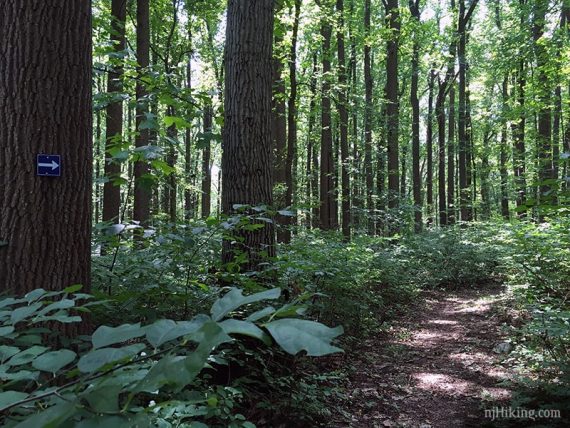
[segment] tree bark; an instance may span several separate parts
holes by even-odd
[[[540,40],[544,34],[546,14],[549,4],[549,0],[536,0],[533,4],[533,19],[532,30],[534,45],[533,44],[536,67],[535,73],[537,86],[538,118],[537,148],[538,152],[538,170],[539,188],[538,201],[540,205],[549,203],[551,197],[547,195],[551,188],[547,181],[553,177],[552,168],[552,145],[551,141],[552,135],[551,121],[550,94],[551,88],[549,72],[548,70],[549,54],[544,44]],[[543,220],[543,215],[539,214],[539,219]]]
[[[428,109],[426,129],[426,145],[427,159],[426,188],[427,220],[427,224],[429,225],[433,224],[433,208],[434,204],[433,191],[433,105],[435,76],[435,71],[431,68],[428,79]]]
[[[331,36],[332,30],[331,25],[326,19],[322,19],[321,26],[321,35],[323,39],[322,58],[322,72],[323,76],[322,83],[321,114],[321,127],[320,176],[320,228],[324,230],[331,230],[337,228],[337,203],[334,182],[335,173],[333,156],[333,152],[331,118],[331,102],[330,98],[331,86],[330,78],[331,66],[331,62],[330,58],[331,52]]]
[[[420,35],[420,0],[409,0],[409,9],[414,21],[414,39],[412,51],[411,77],[410,100],[412,111],[412,180],[414,208],[414,223],[416,232],[421,232],[423,227],[422,212],[422,184],[420,166],[420,108],[418,94],[419,66],[419,57],[420,47],[419,43]]]
[[[102,218],[104,222],[120,222],[120,186],[116,181],[121,175],[121,165],[113,157],[113,152],[122,145],[123,105],[122,101],[113,100],[107,107],[106,118],[105,175],[109,180],[104,184],[103,197],[103,209]],[[111,43],[115,52],[120,52],[125,50],[126,43],[125,32],[126,7],[127,0],[112,0],[111,7]],[[114,66],[108,73],[107,90],[109,94],[117,96],[123,91],[122,79],[123,73],[122,65]]]
[[[400,21],[398,9],[398,0],[385,0],[387,28],[391,31],[387,43],[386,72],[386,117],[388,160],[388,204],[389,208],[396,208],[399,204],[399,182],[400,178],[399,173],[399,147],[398,143],[399,135],[399,98],[398,89],[399,85],[398,76],[398,57],[400,25]]]
[[[74,284],[83,284],[85,293],[90,291],[92,162],[91,57],[91,3],[72,0],[29,0],[24,2],[4,1],[0,11],[0,121],[0,256],[0,292],[13,292],[20,295],[40,287],[49,290],[60,290]],[[59,154],[61,158],[61,177],[36,176],[37,154]]]
[[[225,78],[223,150],[222,161],[222,209],[227,216],[235,212],[234,205],[238,204],[271,206],[273,203],[272,192],[271,156],[272,80],[273,0],[228,0],[225,57]],[[265,255],[275,256],[273,225],[265,222],[264,227],[256,230],[242,230],[237,232],[242,240],[224,240],[222,258],[223,262],[231,262],[237,254],[245,253],[248,260],[244,268],[256,268]]]
[[[150,134],[147,128],[141,130],[141,125],[145,119],[145,115],[149,110],[149,105],[147,99],[148,92],[144,84],[141,79],[145,74],[148,68],[150,60],[150,23],[149,0],[137,0],[137,56],[139,68],[139,79],[136,86],[137,107],[136,112],[136,125],[138,133],[135,140],[135,147],[140,148],[150,145]],[[143,177],[149,173],[150,169],[146,160],[142,159],[135,163],[134,170],[135,179],[134,190],[134,219],[140,221],[143,225],[148,223],[150,215],[150,210],[151,188],[149,180],[144,180]]]
[[[340,136],[341,164],[341,181],[342,233],[345,240],[349,241],[351,236],[350,225],[350,192],[349,169],[348,131],[348,114],[347,91],[347,81],[344,27],[344,0],[337,0],[336,7],[339,17],[337,37],[338,77],[339,86],[338,97],[338,105]]]
[[[206,141],[202,154],[202,175],[201,190],[202,198],[201,203],[201,214],[202,218],[206,218],[210,216],[211,212],[211,188],[212,184],[211,167],[211,137],[213,126],[213,110],[211,104],[207,104],[204,109],[203,115],[203,130],[205,135]]]
[[[365,0],[364,7],[364,28],[365,34],[364,57],[364,81],[365,85],[364,128],[364,161],[365,177],[366,199],[368,214],[368,233],[374,234],[374,228],[373,213],[374,209],[373,198],[373,181],[372,158],[372,106],[373,84],[371,68],[371,50],[370,41],[371,13],[371,0]]]

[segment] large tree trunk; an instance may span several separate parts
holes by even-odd
[[[391,31],[387,43],[386,72],[386,117],[388,160],[388,206],[393,209],[399,205],[399,148],[398,144],[399,132],[399,98],[398,89],[399,85],[398,78],[398,58],[400,23],[398,8],[398,0],[386,0],[385,4],[386,12],[387,28]]]
[[[418,96],[419,64],[419,57],[420,47],[419,42],[420,36],[419,32],[420,18],[420,0],[409,0],[409,8],[412,16],[415,21],[416,29],[414,33],[414,41],[412,51],[411,83],[410,96],[410,101],[412,109],[412,180],[414,208],[414,217],[415,231],[420,232],[423,226],[422,213],[422,198],[421,192],[422,184],[420,166],[420,108]]]
[[[143,180],[143,177],[149,173],[150,169],[146,160],[141,159],[135,163],[134,172],[135,173],[133,218],[144,224],[148,223],[150,215],[150,201],[151,197],[150,180]],[[137,0],[137,54],[138,64],[140,68],[139,74],[139,78],[142,78],[145,74],[149,65],[150,55],[150,31],[149,0]],[[138,132],[135,142],[137,149],[150,145],[150,134],[147,128],[141,129],[141,124],[145,119],[145,115],[149,110],[146,87],[141,79],[139,79],[136,86],[137,107],[136,108],[136,125]]]
[[[321,25],[321,35],[323,39],[322,60],[322,71],[323,75],[322,84],[321,113],[321,131],[320,199],[320,228],[324,230],[337,229],[336,207],[337,203],[334,183],[335,173],[333,154],[331,118],[331,103],[330,96],[331,88],[330,75],[331,69],[330,50],[332,29],[331,24],[323,17]]]
[[[222,196],[222,208],[224,213],[229,215],[235,212],[234,204],[259,205],[272,205],[271,145],[272,63],[273,22],[273,0],[229,0],[227,12],[225,59],[225,81],[224,111],[225,117],[223,137],[222,176],[223,181]],[[273,226],[269,223],[264,223],[264,227],[256,230],[242,230],[238,232],[243,239],[243,242],[224,240],[222,258],[224,262],[231,262],[238,253],[244,252],[248,258],[247,268],[255,268],[263,258],[263,253],[273,257],[275,253]]]
[[[103,221],[110,222],[118,222],[120,215],[120,185],[115,182],[121,174],[121,165],[113,157],[113,151],[120,147],[122,142],[123,102],[115,100],[108,105],[106,117],[105,175],[109,180],[104,184],[103,199]],[[120,52],[125,50],[126,41],[125,36],[126,4],[128,0],[112,0],[111,9],[111,42],[115,51]],[[116,95],[122,92],[123,88],[122,80],[123,70],[122,65],[112,65],[112,69],[108,72],[107,93]]]
[[[338,77],[339,84],[338,99],[339,124],[340,128],[341,169],[341,181],[342,233],[345,240],[350,240],[350,200],[349,163],[348,136],[348,117],[347,94],[347,81],[344,34],[344,4],[343,0],[337,0],[336,5],[337,11],[339,15],[339,28],[337,34]]]
[[[50,290],[59,290],[74,284],[84,284],[84,291],[90,292],[92,161],[91,62],[91,8],[89,2],[70,0],[28,0],[24,2],[4,1],[0,10],[0,73],[2,80],[0,87],[0,259],[0,291],[21,294],[39,287]],[[60,177],[37,176],[37,154],[56,154],[61,156]]]

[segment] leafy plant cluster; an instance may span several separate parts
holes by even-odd
[[[208,315],[200,314],[186,321],[163,319],[144,325],[138,323],[115,326],[99,326],[91,336],[80,336],[72,341],[54,341],[63,332],[74,332],[82,318],[76,314],[90,310],[89,306],[96,303],[91,296],[77,292],[80,287],[76,286],[60,292],[50,292],[40,289],[32,291],[22,298],[3,298],[0,302],[0,353],[1,367],[0,408],[5,426],[29,427],[46,426],[176,426],[182,423],[194,427],[220,426],[253,427],[244,415],[233,409],[243,396],[240,389],[208,382],[203,370],[229,364],[223,354],[230,352],[236,340],[232,336],[254,339],[269,347],[274,340],[285,352],[294,355],[304,350],[308,356],[319,356],[341,351],[330,343],[342,333],[342,327],[330,328],[314,321],[292,318],[296,313],[289,304],[278,307],[258,305],[263,301],[279,299],[282,290],[276,288],[245,296],[240,289],[232,288],[212,304]],[[245,309],[252,304],[256,306],[251,312]]]
[[[570,408],[570,222],[568,218],[561,217],[541,224],[521,223],[510,228],[504,240],[511,252],[510,256],[512,268],[510,279],[519,302],[525,313],[525,324],[515,332],[516,358],[525,367],[530,370],[527,377],[521,380],[522,388],[517,398],[518,403],[534,407],[549,407],[563,410],[567,412]]]

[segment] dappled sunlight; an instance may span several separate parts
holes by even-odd
[[[452,396],[473,394],[473,392],[477,389],[478,385],[472,382],[452,376],[440,373],[423,372],[412,375],[415,380],[419,389],[435,392],[444,393]]]
[[[430,320],[429,319],[428,324],[445,325],[458,325],[458,323],[457,321],[447,320],[443,320],[437,319],[439,320]]]

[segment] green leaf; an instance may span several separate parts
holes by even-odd
[[[155,348],[156,348],[167,342],[197,331],[202,325],[210,319],[210,318],[204,315],[200,315],[189,321],[176,322],[171,320],[159,320],[145,328],[147,341]]]
[[[272,289],[247,296],[243,296],[242,290],[233,287],[231,290],[213,304],[211,310],[212,317],[214,321],[218,321],[232,311],[243,305],[269,299],[278,299],[281,293],[281,288],[276,288]]]
[[[11,319],[12,323],[15,324],[29,317],[35,313],[43,306],[41,302],[37,302],[29,306],[24,306],[16,309],[12,312]]]
[[[294,355],[303,350],[307,351],[307,355],[312,356],[320,356],[338,352],[343,352],[341,349],[330,344],[332,340],[343,333],[342,326],[330,328],[320,323],[308,320],[290,319],[283,319],[265,324],[265,326],[278,344],[287,352]]]
[[[60,426],[75,413],[75,403],[69,402],[63,402],[59,404],[49,408],[45,411],[33,414],[28,418],[16,425],[16,428],[36,428],[40,427],[45,428],[56,428]]]
[[[179,390],[190,384],[203,368],[212,350],[219,345],[232,340],[217,323],[210,321],[205,323],[193,336],[193,340],[199,343],[198,347],[192,354],[187,357],[179,356],[168,356],[162,359],[152,367],[146,376],[137,386],[134,390],[140,392],[151,392],[161,388],[164,385],[170,385],[175,389]]]
[[[74,293],[82,289],[84,285],[80,284],[76,284],[68,287],[63,290],[66,293],[70,293],[68,294]]]
[[[131,358],[146,348],[144,344],[136,344],[120,348],[103,348],[94,350],[82,356],[78,363],[79,370],[84,373],[91,373],[96,371],[108,364],[130,358]]]
[[[61,309],[67,309],[75,306],[75,301],[70,299],[62,299],[62,300],[52,303],[48,305],[44,308],[38,312],[39,313],[35,316],[40,316],[48,313],[51,311]]]
[[[8,335],[14,332],[15,328],[12,326],[7,326],[3,327],[0,327],[0,337],[3,337]]]
[[[121,343],[131,339],[145,335],[145,329],[140,327],[140,322],[136,324],[126,324],[116,327],[101,326],[93,333],[92,338],[93,348],[95,349],[104,347],[112,344]]]
[[[40,288],[32,291],[28,293],[24,296],[24,298],[27,302],[31,302],[38,299],[39,298],[47,293],[46,290]]]
[[[261,329],[251,322],[239,320],[232,319],[228,319],[219,323],[219,324],[227,334],[238,334],[256,338],[262,341],[267,345],[271,345],[272,342],[270,337]]]
[[[9,366],[16,366],[26,364],[34,360],[38,356],[46,352],[49,348],[41,346],[37,346],[35,345],[15,355],[9,360],[5,364]]]
[[[7,391],[3,392],[0,392],[0,409],[13,404],[17,402],[26,398],[27,398],[28,394],[22,392],[14,391]]]
[[[270,306],[255,312],[246,318],[247,321],[254,322],[264,318],[272,314],[276,311],[274,307]]]
[[[0,364],[2,364],[3,363],[14,355],[20,352],[20,349],[16,347],[11,346],[1,345],[0,348]]]
[[[118,412],[119,408],[119,402],[118,398],[122,389],[122,385],[105,385],[88,389],[83,396],[89,403],[91,408],[97,412],[102,413],[107,413]]]
[[[55,373],[65,366],[74,361],[76,357],[76,353],[70,350],[63,349],[63,350],[54,351],[45,353],[37,358],[32,362],[32,366],[37,369],[47,372]]]

